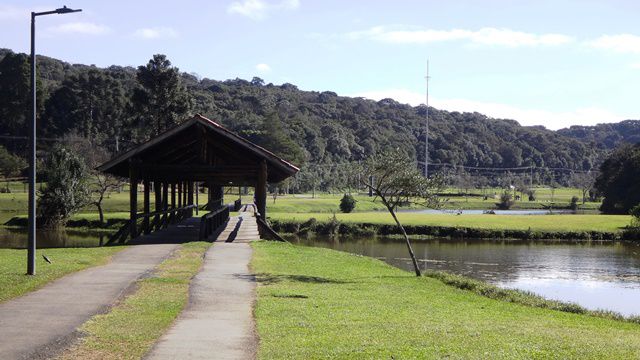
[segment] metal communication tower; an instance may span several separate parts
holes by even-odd
[[[429,71],[429,62],[427,59],[427,70],[425,78],[426,82],[426,121],[425,144],[425,159],[424,176],[428,178],[428,163],[429,157],[428,148],[429,126],[429,78],[430,80]]]

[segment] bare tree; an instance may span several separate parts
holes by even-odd
[[[390,213],[403,235],[417,276],[421,276],[421,272],[408,237],[395,212],[397,207],[402,203],[417,202],[431,208],[436,208],[440,206],[442,200],[436,195],[444,189],[444,180],[438,176],[430,178],[425,178],[410,159],[403,152],[397,151],[388,151],[369,159],[364,166],[363,173],[363,179],[369,179],[370,175],[375,180],[371,183],[363,181],[363,185],[372,190],[375,197],[380,199]]]
[[[92,180],[92,186],[91,191],[92,195],[91,200],[91,204],[96,206],[98,210],[99,214],[99,220],[101,224],[104,224],[104,215],[102,205],[103,201],[110,191],[118,189],[121,185],[122,181],[115,177],[97,172],[98,171],[93,171],[91,176]]]
[[[570,184],[580,189],[582,193],[582,204],[585,205],[587,195],[589,191],[593,189],[595,183],[596,175],[597,175],[595,171],[591,171],[587,172],[580,172],[572,173],[570,180]]]
[[[104,214],[102,204],[103,200],[108,196],[109,192],[119,190],[124,182],[118,178],[99,172],[94,168],[111,158],[107,150],[101,147],[94,145],[90,139],[81,136],[75,133],[70,133],[65,136],[63,141],[67,147],[74,150],[82,159],[89,170],[89,181],[91,197],[88,203],[97,207],[99,214],[100,223],[104,225]]]

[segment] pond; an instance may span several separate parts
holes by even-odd
[[[486,210],[464,209],[457,210],[451,209],[443,209],[439,210],[431,209],[426,209],[424,210],[401,210],[398,212],[407,212],[425,214],[457,214],[461,215],[464,214],[477,215],[484,214],[507,215],[539,215],[582,214],[591,214],[600,213],[596,210],[575,210],[559,209],[555,210],[547,209],[527,209],[505,210]]]
[[[108,234],[83,230],[70,230],[50,231],[42,231],[38,230],[37,235],[37,248],[43,248],[70,247],[95,247],[102,246],[108,239]],[[22,229],[0,228],[0,248],[6,248],[25,249],[27,246],[28,238],[26,229]]]
[[[412,245],[422,267],[435,270],[442,270],[486,281],[501,287],[527,290],[551,299],[577,303],[589,309],[603,309],[615,311],[627,316],[640,314],[640,244],[621,243],[547,242],[472,240],[460,240],[442,239],[438,240],[414,240]],[[317,236],[306,238],[291,238],[292,242],[310,246],[325,247],[380,259],[394,266],[411,271],[412,267],[404,240],[379,237],[372,239],[345,238],[339,239]]]

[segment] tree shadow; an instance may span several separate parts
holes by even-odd
[[[289,274],[278,274],[260,273],[256,273],[258,274],[251,275],[256,282],[267,285],[278,283],[285,280],[289,281],[306,283],[325,284],[344,284],[349,283],[348,281],[312,276]]]

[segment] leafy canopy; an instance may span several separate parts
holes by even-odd
[[[85,164],[77,155],[66,149],[61,147],[57,147],[47,156],[45,174],[47,182],[47,186],[39,193],[37,208],[38,212],[38,226],[46,228],[53,228],[64,226],[69,218],[76,212],[88,204],[89,198],[89,190],[87,184],[87,172]]]
[[[605,160],[600,169],[600,173],[596,180],[595,187],[604,198],[601,208],[601,211],[612,214],[628,214],[630,209],[636,205],[640,204],[640,144],[633,145],[625,145],[619,148],[615,151]]]

